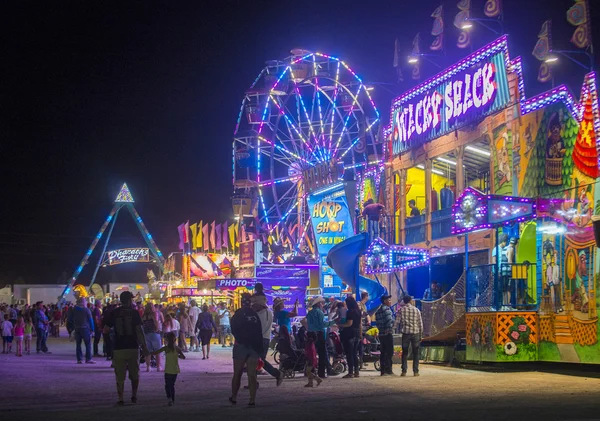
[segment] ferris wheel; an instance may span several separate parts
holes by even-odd
[[[281,61],[269,61],[244,95],[235,129],[233,147],[233,184],[237,194],[246,197],[248,203],[243,212],[245,216],[255,218],[258,233],[270,235],[277,232],[281,240],[291,244],[294,252],[315,254],[312,230],[309,225],[310,214],[305,200],[310,191],[307,184],[307,171],[319,166],[336,167],[336,177],[366,166],[381,159],[383,146],[378,135],[380,116],[370,94],[370,89],[344,61],[326,54],[294,49],[289,57]]]

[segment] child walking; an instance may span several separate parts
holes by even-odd
[[[21,357],[23,356],[23,344],[25,324],[23,317],[19,316],[16,323],[14,327],[14,333],[16,344],[16,356]]]
[[[32,334],[33,330],[33,325],[30,317],[26,316],[24,323],[24,339],[25,351],[26,355],[30,355],[31,347]]]
[[[175,345],[177,337],[173,331],[167,333],[166,338],[166,345],[158,350],[155,351],[151,354],[156,355],[164,351],[166,357],[165,362],[164,376],[165,378],[165,389],[168,401],[168,406],[173,406],[175,399],[175,384],[177,376],[180,371],[178,360],[178,358],[184,359],[186,358],[181,349]]]
[[[317,386],[321,385],[322,379],[317,376],[313,375],[313,369],[318,366],[317,355],[315,345],[316,340],[316,336],[314,332],[308,332],[307,337],[305,348],[306,365],[305,366],[305,373],[308,378],[308,382],[304,387],[313,387],[313,381],[317,381]]]
[[[14,333],[13,324],[9,320],[9,314],[4,314],[4,319],[2,323],[1,328],[3,343],[3,354],[11,353],[12,344]]]

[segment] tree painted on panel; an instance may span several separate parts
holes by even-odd
[[[542,118],[535,137],[535,145],[528,164],[525,177],[522,188],[521,196],[528,197],[543,196],[547,197],[556,196],[564,189],[571,186],[572,182],[573,168],[573,148],[578,131],[578,124],[571,116],[566,108],[563,104],[554,104],[544,109]],[[546,183],[546,151],[550,127],[550,120],[557,114],[561,127],[561,137],[565,151],[562,163],[562,185],[557,185],[553,186]]]
[[[592,104],[591,96],[588,97],[584,104],[584,113],[582,121],[580,124],[573,152],[573,161],[576,167],[584,174],[595,179],[599,176],[598,165],[598,155],[596,147],[596,135],[594,130]]]

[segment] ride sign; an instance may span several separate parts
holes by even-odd
[[[426,83],[395,100],[391,126],[392,146],[394,155],[400,153],[450,132],[482,116],[488,115],[507,105],[510,99],[504,56],[501,52],[481,60],[464,60],[472,64],[459,69],[453,68],[433,78],[434,82]]]
[[[105,253],[104,263],[111,266],[125,263],[138,262],[149,262],[149,248],[124,248],[126,249],[121,249],[109,251]]]

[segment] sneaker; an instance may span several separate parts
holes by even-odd
[[[312,388],[313,386],[313,384],[311,383],[306,384],[304,387],[309,388],[309,387]]]
[[[341,378],[345,379],[350,378],[354,378],[354,374],[350,373],[347,374]]]
[[[138,401],[136,396],[132,396],[131,399],[132,404],[137,404]]]
[[[87,362],[86,360],[86,364],[96,364],[96,361],[92,360],[88,360]]]
[[[51,355],[52,353],[53,352],[47,351],[43,351],[44,354]]]
[[[408,374],[406,372],[402,372],[401,375],[403,377],[404,377]]]
[[[357,372],[359,371],[355,372],[353,376],[355,377],[353,378],[358,378],[359,376],[359,372]]]
[[[83,364],[83,363],[80,359],[79,361],[78,359],[77,364]]]
[[[227,347],[224,343],[222,346],[222,348],[226,348]]]
[[[417,371],[415,374],[414,372],[414,377],[416,377],[420,376],[420,375]]]

